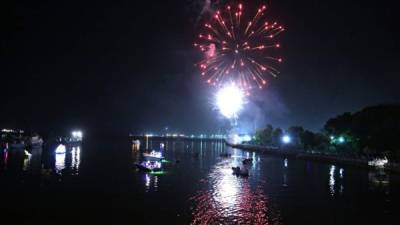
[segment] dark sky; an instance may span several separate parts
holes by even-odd
[[[211,106],[212,89],[203,84],[194,65],[200,57],[192,46],[197,27],[195,22],[201,10],[201,1],[178,0],[164,1],[66,1],[4,1],[0,3],[1,24],[0,61],[0,86],[1,90],[0,127],[20,127],[43,131],[67,130],[76,127],[88,130],[120,132],[155,130],[166,126],[181,132],[209,132],[219,129],[225,122]],[[272,0],[268,18],[275,19],[288,28],[281,37],[282,51],[285,61],[280,67],[281,75],[276,79],[271,79],[268,88],[255,94],[241,118],[257,120],[257,127],[270,122],[277,126],[301,125],[314,130],[320,129],[328,118],[344,111],[356,111],[368,105],[400,102],[399,53],[400,48],[399,13],[395,1],[342,0],[306,1]],[[261,1],[247,0],[245,4],[258,5]]]

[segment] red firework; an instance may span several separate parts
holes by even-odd
[[[201,72],[209,84],[219,86],[223,85],[227,81],[234,82],[247,91],[253,88],[263,88],[267,83],[265,76],[268,74],[276,77],[279,72],[273,65],[282,62],[282,58],[271,56],[280,45],[275,39],[280,33],[284,31],[284,28],[276,22],[270,22],[265,20],[265,16],[266,6],[261,6],[253,17],[247,17],[242,15],[243,9],[243,4],[238,4],[236,8],[227,5],[224,10],[217,10],[211,21],[204,24],[204,30],[198,35],[199,41],[193,45],[204,53],[204,59],[197,64]]]

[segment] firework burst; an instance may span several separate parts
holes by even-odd
[[[203,30],[198,36],[198,41],[193,45],[203,53],[204,59],[195,65],[200,69],[201,74],[210,85],[221,86],[227,82],[235,82],[237,85],[248,93],[253,88],[262,88],[267,84],[266,75],[278,76],[279,72],[274,65],[282,62],[282,58],[273,56],[280,44],[275,40],[279,34],[284,31],[284,28],[276,22],[270,22],[265,20],[266,6],[261,6],[252,17],[246,16],[243,12],[243,5],[239,4],[233,8],[229,5],[222,10],[217,10],[210,21],[204,24]]]

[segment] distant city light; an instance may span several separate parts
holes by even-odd
[[[23,130],[19,130],[7,129],[2,129],[1,132],[6,133],[18,133],[22,134],[25,132]]]
[[[72,134],[73,137],[76,138],[82,138],[83,137],[83,133],[80,131],[73,131]]]
[[[285,144],[287,144],[291,142],[291,140],[290,136],[286,135],[285,134],[282,138],[282,142]]]
[[[251,136],[249,135],[245,135],[241,138],[243,143],[243,141],[246,142],[251,141]]]
[[[75,141],[82,141],[83,135],[82,131],[78,130],[74,131],[70,134],[72,134],[72,139]]]

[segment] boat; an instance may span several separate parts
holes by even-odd
[[[42,147],[44,141],[43,140],[39,135],[35,135],[31,137],[30,136],[29,145],[32,148],[38,148]]]
[[[371,166],[379,168],[384,168],[387,163],[388,163],[388,159],[385,157],[381,159],[380,158],[376,158],[370,161],[368,161],[368,165]]]
[[[149,153],[143,153],[143,157],[148,161],[159,161],[165,158],[163,157],[161,152],[152,151]]]
[[[66,146],[62,144],[59,144],[55,150],[54,152],[57,154],[65,154],[66,152]]]
[[[72,147],[81,145],[83,140],[83,135],[82,131],[78,131],[80,130],[76,131],[72,131],[71,136],[69,137],[64,138],[65,143],[68,147]]]
[[[136,163],[135,165],[140,171],[149,172],[155,172],[162,171],[161,166],[161,162],[153,161],[145,161],[141,163]]]
[[[244,165],[248,165],[252,164],[253,160],[252,158],[247,158],[242,161],[242,162]]]
[[[247,168],[241,167],[237,166],[239,167],[232,167],[233,173],[234,175],[246,177],[249,176],[249,172]]]

